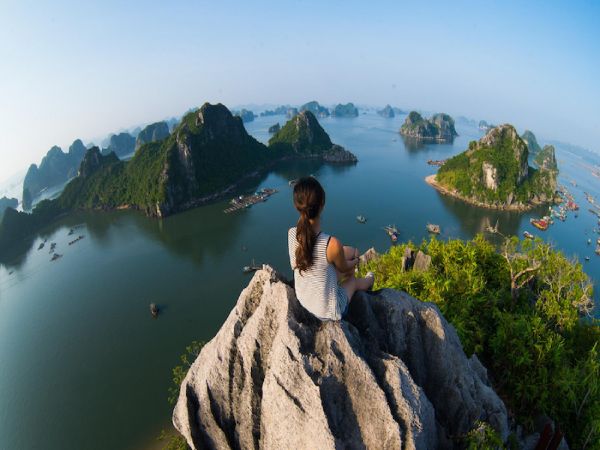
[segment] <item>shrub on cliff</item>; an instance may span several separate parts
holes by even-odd
[[[393,247],[385,254],[362,267],[361,271],[373,270],[377,275],[376,288],[387,287],[406,291],[419,299],[436,303],[446,318],[456,327],[466,353],[476,353],[489,369],[494,386],[520,422],[530,426],[537,414],[548,414],[565,430],[571,448],[600,449],[600,326],[597,320],[584,316],[590,314],[592,287],[580,264],[571,260],[541,241],[520,242],[515,238],[507,241],[499,251],[479,235],[472,241],[451,240],[444,242],[433,239],[422,243],[419,248],[432,257],[432,266],[427,272],[401,271],[404,249],[408,244]]]

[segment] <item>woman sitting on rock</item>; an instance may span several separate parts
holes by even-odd
[[[345,246],[336,238],[321,232],[320,216],[325,204],[325,193],[319,182],[313,176],[300,179],[295,185],[293,195],[294,205],[300,214],[297,226],[289,229],[288,240],[290,263],[294,272],[296,296],[304,308],[321,320],[340,320],[347,310],[353,295],[357,290],[368,290],[374,285],[374,276],[371,271],[363,278],[356,278],[354,274],[359,260],[359,254],[356,248]]]

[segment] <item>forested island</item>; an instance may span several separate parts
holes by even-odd
[[[331,115],[335,117],[356,117],[359,115],[358,110],[353,103],[348,103],[346,104],[340,104],[336,105],[334,109],[332,110]]]
[[[89,149],[80,165],[78,175],[66,187],[58,199],[39,202],[31,215],[8,209],[0,226],[0,248],[10,244],[11,240],[30,233],[59,215],[75,209],[109,210],[114,209],[138,209],[153,217],[164,217],[218,198],[233,190],[243,179],[256,175],[278,161],[296,158],[318,158],[331,163],[355,163],[356,156],[332,142],[313,114],[308,111],[301,112],[288,121],[271,139],[268,148],[247,133],[240,117],[234,115],[222,104],[213,105],[205,103],[200,109],[186,114],[172,134],[165,133],[163,125],[152,126],[142,139],[155,139],[157,132],[163,133],[164,139],[141,144],[130,161],[121,161],[114,152],[104,155],[97,146]]]
[[[471,141],[467,150],[451,158],[442,165],[437,174],[426,178],[428,183],[444,193],[461,199],[476,205],[495,209],[516,210],[526,210],[538,205],[559,201],[556,191],[556,182],[557,170],[553,147],[546,149],[539,170],[528,165],[529,152],[528,146],[512,125],[506,124],[494,128],[478,141]]]
[[[400,134],[408,138],[421,141],[448,142],[458,135],[456,131],[453,118],[447,114],[441,113],[435,114],[429,119],[425,119],[417,111],[411,111],[406,118],[400,130]]]

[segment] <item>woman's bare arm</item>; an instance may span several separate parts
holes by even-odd
[[[356,265],[358,261],[358,258],[351,260],[347,260],[342,243],[336,238],[332,236],[329,241],[326,253],[328,262],[332,263],[340,273],[341,272],[345,274],[353,273]]]

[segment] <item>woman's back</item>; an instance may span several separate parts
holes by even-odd
[[[346,296],[340,289],[337,282],[337,274],[334,266],[327,261],[327,246],[329,242],[330,236],[322,232],[318,234],[313,251],[313,263],[308,269],[301,272],[296,268],[296,250],[298,246],[296,235],[296,227],[291,227],[288,232],[288,242],[290,263],[294,273],[296,295],[301,304],[311,313],[322,320],[340,320],[345,305],[342,305]]]

